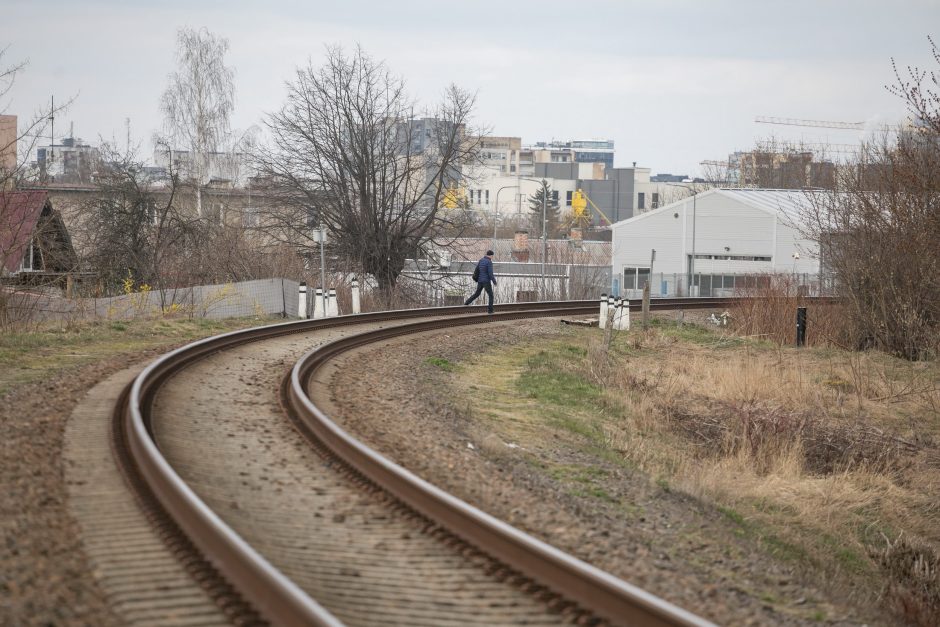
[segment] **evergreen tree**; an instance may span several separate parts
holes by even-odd
[[[546,198],[545,213],[546,231],[550,237],[558,231],[560,219],[558,192],[552,190],[547,180],[543,179],[539,188],[529,198],[529,206],[531,214],[532,233],[542,236],[543,220],[543,198]]]

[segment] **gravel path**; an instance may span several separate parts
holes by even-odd
[[[427,524],[385,504],[379,496],[366,492],[332,467],[336,463],[317,454],[284,416],[278,402],[279,382],[299,356],[311,347],[349,333],[378,328],[367,325],[279,338],[226,350],[201,360],[163,384],[154,404],[154,435],[169,463],[213,511],[271,563],[347,625],[463,625],[560,624],[567,621],[542,602],[489,574],[491,564],[486,559],[463,559],[456,550],[421,530]]]
[[[110,374],[159,352],[152,352],[113,358],[67,372],[43,382],[19,386],[0,400],[0,537],[0,625],[86,625],[105,626],[122,624],[111,611],[81,545],[79,526],[69,512],[63,453],[65,427],[73,408],[95,383]]]

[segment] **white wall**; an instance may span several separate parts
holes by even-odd
[[[695,272],[703,274],[741,274],[775,272],[819,273],[819,264],[814,243],[803,239],[794,229],[783,224],[774,214],[722,194],[719,189],[700,193],[695,201],[689,198],[617,223],[613,227],[612,271],[614,276],[622,276],[623,266],[649,267],[652,248],[656,250],[655,273],[687,273],[688,256],[692,254],[693,213],[695,230],[695,254],[699,255],[771,257],[770,262],[738,259],[695,259]],[[800,255],[798,260],[793,259],[792,254],[798,250]]]
[[[519,214],[529,215],[529,199],[541,187],[540,180],[530,180],[514,176],[500,174],[497,168],[487,167],[477,167],[464,171],[464,184],[467,191],[467,198],[471,199],[472,192],[471,209],[487,214],[493,214],[496,209],[497,193],[499,193],[499,214],[502,216]],[[570,207],[566,207],[566,192],[575,190],[575,180],[547,178],[547,181],[553,191],[558,191],[561,214],[570,213]],[[482,192],[478,201],[478,190]],[[487,202],[487,191],[489,191],[489,202]]]

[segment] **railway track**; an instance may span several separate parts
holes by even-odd
[[[114,447],[147,515],[219,612],[213,613],[184,593],[151,598],[179,619],[177,624],[262,623],[293,625],[384,624],[556,624],[562,622],[659,625],[703,625],[709,623],[528,536],[445,493],[365,447],[341,429],[309,400],[306,384],[328,360],[350,349],[402,335],[435,329],[534,317],[590,315],[597,311],[597,301],[502,305],[494,316],[476,315],[464,307],[380,313],[284,324],[241,331],[200,341],[168,354],[147,367],[126,391],[114,412]],[[651,309],[725,308],[730,299],[655,300]],[[146,582],[148,574],[130,575]]]

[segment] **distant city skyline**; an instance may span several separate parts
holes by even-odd
[[[701,174],[699,162],[752,148],[758,138],[841,144],[857,143],[861,132],[754,124],[755,115],[885,124],[898,122],[905,114],[904,105],[884,88],[894,82],[891,56],[902,71],[909,65],[934,70],[926,28],[940,23],[940,2],[908,0],[893,4],[867,1],[795,2],[762,6],[752,2],[638,2],[599,0],[585,6],[569,2],[438,2],[414,0],[393,3],[354,1],[340,3],[273,1],[262,7],[250,2],[82,2],[13,0],[6,5],[0,48],[6,47],[3,63],[29,62],[0,108],[27,120],[54,96],[59,103],[75,96],[73,107],[57,118],[57,140],[74,123],[75,135],[91,143],[114,138],[123,144],[127,117],[134,140],[143,143],[143,158],[151,158],[150,136],[162,126],[158,100],[174,67],[175,32],[182,26],[203,27],[231,42],[227,62],[236,72],[237,102],[231,125],[240,130],[262,123],[262,116],[284,104],[284,84],[300,65],[321,63],[326,45],[360,46],[405,79],[418,103],[432,105],[450,82],[477,93],[476,121],[496,135],[520,136],[524,142],[598,138],[615,140],[617,167],[639,164],[658,173]]]

